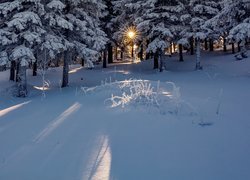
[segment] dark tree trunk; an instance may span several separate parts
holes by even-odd
[[[142,62],[143,58],[143,53],[144,49],[143,48],[143,44],[141,43],[140,51],[139,56],[139,57]]]
[[[223,35],[223,51],[226,52],[227,52],[227,48],[226,39]]]
[[[150,52],[147,52],[146,50],[146,55],[145,59],[147,60],[150,59]],[[146,42],[146,43],[147,48],[150,42],[148,39]]]
[[[159,71],[162,72],[163,72],[164,63],[163,60],[163,53],[164,52],[160,51],[159,56],[160,60],[160,64]]]
[[[132,52],[131,53],[132,61],[134,61],[134,41],[132,41],[132,46],[131,44]]]
[[[159,67],[159,53],[157,50],[154,54],[154,69],[158,69]]]
[[[192,36],[190,39],[190,54],[193,55],[194,55],[194,38]]]
[[[113,50],[112,45],[110,42],[108,45],[108,62],[109,64],[113,63]]]
[[[115,47],[115,60],[119,59],[118,58],[118,49],[116,45]]]
[[[84,58],[81,58],[81,66],[84,67],[85,63]]]
[[[238,52],[241,52],[241,44],[240,46],[241,42],[238,42]]]
[[[211,52],[214,51],[213,40],[214,39],[209,39],[210,50]]]
[[[63,63],[64,61],[63,66],[63,71],[62,86],[60,87],[64,88],[62,87],[66,87],[68,86],[69,72],[69,68],[70,54],[69,50],[67,50],[64,52],[64,56]]]
[[[148,52],[146,52],[146,60],[150,59],[150,53]]]
[[[183,45],[181,44],[179,44],[179,61],[182,62],[184,61],[183,56]]]
[[[123,60],[123,49],[121,49],[121,55],[120,53],[121,56],[121,60]]]
[[[230,44],[232,45],[232,54],[235,54],[235,43]]]
[[[106,48],[103,52],[103,68],[107,68],[107,55]]]
[[[205,49],[207,52],[208,48],[208,41],[206,37],[205,42]]]
[[[19,82],[19,72],[20,66],[20,62],[19,62],[17,63],[16,64],[16,82]]]
[[[245,38],[245,44],[246,46],[249,45],[249,38]]]
[[[32,65],[33,71],[33,76],[37,76],[37,67],[38,69],[37,65],[39,53],[37,49],[34,54],[35,56],[36,61],[32,64],[33,66]]]
[[[26,66],[21,66],[19,62],[18,65],[19,72],[18,75],[18,80],[17,84],[18,88],[18,92],[17,96],[20,97],[26,97],[27,95],[27,87],[26,72],[26,68],[27,70]]]
[[[37,76],[37,60],[36,60],[33,65],[33,76]]]
[[[59,63],[61,58],[57,58],[56,61],[56,62],[55,66],[58,67],[59,67]]]
[[[16,62],[15,61],[11,61],[10,74],[10,81],[15,81],[15,74]]]

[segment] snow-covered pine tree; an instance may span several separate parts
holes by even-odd
[[[77,0],[51,0],[45,5],[49,12],[45,15],[45,19],[48,23],[48,28],[50,33],[44,45],[49,51],[49,53],[52,57],[56,55],[55,52],[59,53],[62,52],[64,53],[64,65],[63,72],[62,87],[68,86],[68,78],[69,64],[73,56],[79,56],[84,59],[88,62],[92,62],[96,60],[99,52],[104,48],[107,41],[106,35],[103,31],[100,26],[100,18],[104,16],[104,11],[106,7],[103,1]],[[78,54],[72,54],[73,52]]]
[[[210,37],[211,41],[215,33],[213,33],[204,27],[205,22],[212,18],[217,14],[219,13],[219,0],[208,1],[194,0],[190,0],[189,4],[189,8],[191,16],[190,27],[190,32],[187,32],[188,36],[190,37],[194,37],[196,42],[196,68],[197,70],[202,69],[200,58],[201,56],[201,41],[204,40],[209,37]],[[213,45],[213,43],[210,44]]]
[[[181,19],[182,16],[185,11],[184,1],[176,0],[169,0],[165,1],[161,0],[153,1],[149,0],[147,1],[138,1],[136,6],[134,6],[138,8],[139,15],[137,15],[136,21],[138,25],[138,29],[143,32],[143,34],[150,42],[148,45],[147,51],[150,52],[150,51],[154,53],[154,68],[159,68],[158,60],[159,55],[163,53],[165,49],[169,47],[172,41],[178,42],[182,45],[184,42],[180,35],[184,28]],[[160,65],[164,64],[161,61]]]
[[[104,31],[106,34],[109,41],[108,41],[106,46],[103,50],[101,56],[102,58],[103,68],[107,68],[107,52],[110,47],[112,43],[111,44],[113,37],[112,39],[113,31],[113,24],[111,20],[113,19],[114,15],[113,5],[111,0],[104,0],[104,2],[106,6],[106,10],[104,12],[104,16],[100,18],[101,20],[101,26]],[[113,55],[110,55],[109,53],[109,61],[113,62]]]
[[[160,53],[161,55],[165,48],[169,47],[172,41],[179,44],[180,54],[180,61],[183,61],[183,57],[182,52],[183,46],[189,43],[183,36],[188,29],[186,26],[186,20],[191,16],[187,14],[188,12],[186,8],[188,4],[188,0],[157,0],[153,1],[149,0],[145,1],[139,0],[129,1],[117,1],[117,4],[119,4],[118,8],[115,8],[120,10],[122,15],[119,17],[124,17],[118,20],[123,23],[125,19],[129,19],[129,21],[135,22],[141,34],[146,40],[148,44],[147,52],[154,52],[154,68],[159,68],[158,57]],[[128,9],[127,12],[122,11],[121,7],[125,7]]]
[[[176,17],[172,20],[170,28],[171,33],[172,31],[173,37],[173,43],[177,44],[178,45],[179,57],[179,61],[184,61],[183,54],[183,48],[185,47],[189,47],[189,37],[184,36],[186,35],[186,34],[189,30],[189,24],[191,16],[188,11],[188,6],[189,0],[179,0],[171,3],[173,9],[175,10],[174,13]],[[171,12],[173,11],[172,9]]]
[[[230,35],[238,41],[244,41],[246,37],[247,38],[250,38],[250,27],[249,29],[250,21],[250,0],[241,0],[237,1],[230,1],[230,2],[229,6],[227,1],[227,4],[224,0],[225,5],[223,11],[220,13],[223,14],[226,9],[236,10],[235,15],[235,16],[231,14],[232,22],[233,20],[235,25],[230,31]]]
[[[113,36],[113,35],[117,28],[117,22],[116,24],[113,20],[115,17],[116,16],[114,10],[113,0],[104,0],[105,4],[107,7],[106,9],[104,18],[101,18],[102,25],[103,29],[107,35],[108,41],[105,49],[103,52],[103,66],[104,68],[107,67],[107,62],[109,63],[113,63],[113,45],[118,43],[116,42]]]
[[[16,77],[17,83],[17,96],[22,97],[27,97],[26,69],[31,63],[35,61],[35,58],[33,53],[33,49],[36,44],[41,42],[41,37],[45,32],[42,24],[41,17],[44,13],[44,9],[42,3],[41,5],[40,0],[10,0],[0,4],[0,13],[4,18],[4,25],[2,25],[1,30],[5,32],[5,37],[7,37],[9,32],[11,34],[12,38],[6,38],[4,49],[8,51],[10,60],[15,62],[17,66],[17,73]],[[6,42],[9,39],[10,41]]]
[[[250,37],[250,0],[236,0],[238,1],[230,0],[222,0],[222,10],[214,17],[211,20],[206,23],[207,25],[213,27],[214,29],[219,28],[221,28],[226,29],[224,30],[228,32],[228,39],[232,42],[233,46],[235,42],[239,44],[242,48],[238,48],[241,50],[240,55],[241,56],[246,56],[244,55],[245,43],[245,39]],[[234,49],[234,45],[233,48],[231,49]],[[243,57],[238,57],[241,58]]]
[[[112,35],[113,42],[117,44],[122,50],[123,51],[127,45],[128,46],[133,45],[135,42],[135,40],[127,37],[128,36],[127,33],[131,30],[136,31],[135,24],[136,10],[135,12],[134,5],[137,1],[138,0],[115,0],[113,1],[112,1],[114,13],[114,15],[111,21],[112,23],[112,29],[113,37]],[[130,54],[133,56],[134,52]]]
[[[19,6],[19,3],[17,2],[12,4],[11,2],[8,2],[8,0],[3,0],[0,5],[0,50],[1,54],[0,59],[0,64],[3,66],[9,65],[9,56],[11,49],[9,46],[13,43],[14,43],[16,38],[14,33],[10,32],[10,30],[5,22],[9,21],[11,18],[11,14],[10,16],[11,11]],[[15,79],[15,63],[13,60],[11,63],[10,78],[10,80],[14,81]]]

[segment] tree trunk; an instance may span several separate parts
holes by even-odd
[[[116,62],[118,58],[118,48],[119,47],[115,46],[115,58]]]
[[[206,37],[205,42],[205,49],[207,52],[208,48],[208,41]]]
[[[132,41],[132,45],[131,46],[132,50],[131,55],[132,60],[134,63],[134,41]]]
[[[238,52],[241,52],[241,44],[240,46],[241,42],[238,42]]]
[[[247,37],[245,39],[245,45],[247,46],[249,43],[249,41]]]
[[[81,66],[84,67],[85,63],[84,58],[81,58]]]
[[[16,82],[20,81],[19,80],[19,72],[20,66],[20,62],[16,63]]]
[[[175,45],[172,41],[171,49],[172,47],[171,52],[172,55],[175,51]]]
[[[210,50],[211,52],[214,51],[213,43],[213,39],[209,39]]]
[[[154,69],[158,69],[159,67],[159,61],[158,63],[159,58],[159,54],[158,49],[154,54]]]
[[[140,60],[143,61],[143,51],[144,51],[143,47],[143,43],[141,43],[141,46],[139,56]]]
[[[109,64],[113,63],[113,50],[112,45],[110,42],[108,45],[108,62]]]
[[[11,61],[10,75],[10,81],[15,81],[15,74],[16,62],[15,61]]]
[[[33,65],[33,76],[37,76],[37,60],[36,60]]]
[[[194,38],[192,36],[190,39],[190,54],[193,55],[194,55]]]
[[[121,59],[123,62],[123,49],[121,49]]]
[[[67,51],[64,51],[63,70],[62,86],[60,87],[64,88],[62,87],[66,87],[68,86],[69,72],[69,68],[70,54],[69,50],[65,50]]]
[[[226,52],[227,52],[227,48],[226,39],[223,35],[223,51]]]
[[[107,68],[107,55],[106,48],[103,52],[103,68]]]
[[[159,68],[160,72],[163,72],[164,63],[163,60],[164,60],[162,54],[163,56],[163,52],[161,50],[160,52],[160,56],[159,54],[160,62],[160,67]]]
[[[59,64],[61,58],[57,58],[56,61],[56,62],[55,66],[58,67],[59,67],[60,62]]]
[[[21,66],[21,65],[19,62],[18,65],[19,72],[17,76],[18,79],[17,84],[18,87],[17,94],[18,97],[26,97],[27,95],[27,87],[26,72],[27,67],[25,66]]]
[[[146,60],[150,59],[150,53],[148,52],[146,52]]]
[[[179,61],[182,62],[184,61],[183,56],[183,45],[181,44],[179,44]]]
[[[169,52],[171,56],[173,54],[172,47],[172,43],[171,43],[169,48]]]
[[[150,52],[146,51],[146,55],[145,59],[147,60],[150,59]],[[150,41],[148,39],[146,42],[146,46],[148,49],[148,45],[150,44]]]
[[[197,38],[196,43],[197,43],[196,48],[197,48],[196,51],[196,70],[201,70],[202,69],[201,62],[200,57],[201,59],[201,43],[199,38]]]
[[[230,44],[232,45],[232,54],[235,54],[235,43]]]

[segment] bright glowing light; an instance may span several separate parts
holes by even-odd
[[[128,32],[128,36],[130,39],[134,39],[136,33],[135,32],[131,30],[131,31]]]
[[[139,33],[136,28],[135,26],[130,26],[123,28],[123,29],[122,31],[125,42],[131,42],[131,40],[136,40],[138,37]]]

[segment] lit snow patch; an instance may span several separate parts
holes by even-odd
[[[65,111],[56,119],[49,124],[46,128],[42,130],[34,140],[34,142],[39,142],[41,141],[49,135],[57,128],[72,114],[79,110],[81,106],[79,103],[76,103],[74,104]]]
[[[1,117],[13,111],[14,110],[15,110],[25,105],[30,103],[32,101],[29,101],[22,103],[5,109],[4,109],[0,111],[0,117]]]
[[[34,86],[32,87],[38,90],[45,91],[46,91],[50,89],[49,87],[44,87]]]
[[[169,97],[171,97],[172,96],[170,92],[162,92],[162,95]]]
[[[101,136],[100,141],[98,145],[98,148],[94,152],[91,158],[90,165],[88,168],[89,172],[88,170],[87,175],[83,174],[82,178],[83,180],[87,179],[96,180],[107,180],[111,179],[110,174],[112,157],[111,154],[111,148],[110,148],[108,136]]]
[[[81,67],[77,68],[75,68],[69,71],[69,74],[75,73],[83,68]]]

